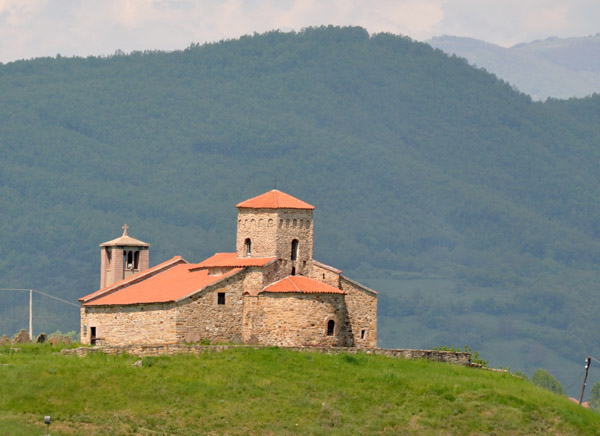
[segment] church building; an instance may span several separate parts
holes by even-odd
[[[101,271],[100,290],[81,298],[81,343],[108,345],[190,343],[203,341],[228,342],[282,346],[322,346],[372,348],[377,347],[377,293],[341,274],[340,270],[313,259],[313,206],[281,191],[273,190],[238,204],[236,251],[215,254],[199,263],[191,263],[179,256],[149,268],[149,244],[130,237],[126,225],[122,237],[101,244]]]

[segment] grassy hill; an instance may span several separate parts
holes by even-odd
[[[0,65],[0,288],[33,288],[74,301],[99,287],[99,243],[118,237],[125,222],[132,236],[150,243],[152,265],[180,254],[192,262],[235,247],[236,203],[271,189],[276,179],[278,188],[315,205],[315,259],[343,269],[346,275],[365,281],[387,279],[380,296],[381,345],[394,347],[452,345],[497,351],[491,364],[528,371],[569,360],[565,374],[578,378],[585,356],[600,356],[599,297],[600,268],[600,96],[577,100],[536,103],[496,77],[408,38],[386,34],[369,35],[364,29],[325,27],[294,33],[271,32],[213,44],[197,45],[172,53],[148,52],[84,58],[45,58]],[[34,331],[79,330],[78,309],[37,295],[34,299]],[[0,293],[0,333],[13,334],[28,324],[28,293]]]
[[[82,358],[53,353],[51,347],[24,347],[18,352],[5,347],[0,349],[0,431],[10,436],[43,434],[43,416],[52,416],[51,431],[53,435],[186,434],[312,434],[316,435],[391,434],[431,435],[438,434],[587,435],[600,434],[600,415],[511,375],[420,360],[415,361],[364,355],[303,353],[274,348],[257,350],[239,349],[196,356],[144,357],[142,367],[131,366],[138,358],[131,356],[88,355]]]

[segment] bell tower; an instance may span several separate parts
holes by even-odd
[[[123,235],[116,239],[100,244],[101,250],[101,278],[100,289],[104,288],[129,277],[139,272],[146,271],[149,267],[149,250],[150,244],[138,240],[129,236],[127,223],[123,227]]]

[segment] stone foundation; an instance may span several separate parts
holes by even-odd
[[[116,355],[124,353],[139,356],[173,355],[178,354],[202,354],[212,352],[220,352],[231,349],[242,348],[262,349],[267,347],[258,345],[253,346],[243,345],[199,345],[167,344],[145,345],[107,346],[83,347],[61,350],[61,354],[84,356],[90,353],[103,353],[111,355]],[[433,350],[403,349],[366,349],[335,347],[281,347],[285,349],[302,352],[320,352],[330,354],[348,353],[353,354],[359,353],[379,355],[398,358],[415,359],[425,359],[465,366],[478,366],[471,363],[471,353]]]

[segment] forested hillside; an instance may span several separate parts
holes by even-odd
[[[217,251],[234,250],[237,203],[276,187],[315,205],[315,258],[341,268],[350,276],[380,287],[380,345],[398,347],[466,344],[489,352],[495,365],[531,368],[582,362],[587,354],[600,356],[598,273],[600,258],[600,98],[537,103],[491,75],[419,42],[388,34],[369,35],[363,28],[310,28],[298,33],[273,32],[214,44],[194,45],[176,53],[146,52],[97,58],[46,58],[0,65],[0,242],[0,287],[34,288],[75,301],[99,286],[99,243],[118,237],[125,222],[132,236],[151,243],[151,265],[179,254],[194,262]],[[78,329],[78,310],[36,295],[36,332]],[[0,333],[12,333],[27,325],[27,294],[5,292],[0,295]]]

